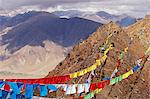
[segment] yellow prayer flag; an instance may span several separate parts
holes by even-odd
[[[85,74],[88,72],[87,69],[84,69],[83,72]]]
[[[81,71],[77,72],[77,76],[81,76],[85,74],[84,73],[82,69]]]
[[[150,47],[146,50],[145,54],[149,54],[150,52]]]
[[[92,67],[88,67],[87,69],[86,67],[87,72],[88,72],[92,71]]]
[[[106,55],[109,51],[110,50],[114,47],[112,46],[114,45],[110,44],[109,48],[108,48],[104,51],[104,55]]]
[[[96,60],[97,66],[100,66],[101,64],[100,58],[99,60]]]
[[[112,35],[112,33],[106,38],[106,42],[109,40]],[[106,44],[108,44],[107,42]]]
[[[101,89],[96,88],[98,89],[94,90],[94,94],[97,94],[102,91],[102,87]]]
[[[106,39],[105,45],[107,45],[109,41],[109,39]]]
[[[77,72],[70,74],[70,78],[77,78]]]
[[[127,73],[123,74],[122,78],[124,79],[128,78],[132,73],[133,75],[133,70],[128,71]]]
[[[103,62],[107,59],[107,55],[104,55],[101,59],[102,63]]]
[[[97,68],[97,63],[96,63],[91,66],[93,71],[94,70]]]

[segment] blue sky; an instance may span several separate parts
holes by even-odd
[[[90,11],[93,12],[101,11],[105,11],[114,14],[124,14],[122,13],[128,14],[134,16],[143,16],[146,14],[150,14],[150,0],[0,0],[0,8],[6,10],[11,10],[21,8],[37,10],[43,10],[51,12],[53,11],[70,10]]]

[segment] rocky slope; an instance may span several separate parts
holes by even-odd
[[[92,79],[92,82],[96,82],[101,81],[104,76],[110,76],[113,71],[116,67],[118,55],[117,51],[123,50],[125,47],[129,47],[128,51],[124,56],[123,61],[119,70],[119,73],[122,74],[129,70],[134,66],[137,59],[141,58],[144,54],[144,52],[149,45],[147,42],[139,42],[139,38],[137,36],[133,39],[131,39],[132,35],[137,32],[144,27],[150,28],[149,23],[145,21],[149,21],[149,18],[145,18],[144,20],[140,21],[132,26],[127,28],[128,29],[123,29],[116,24],[112,22],[101,27],[98,30],[88,37],[88,39],[83,41],[83,42],[75,46],[65,59],[65,60],[60,63],[53,71],[49,72],[48,76],[59,75],[63,75],[75,72],[90,66],[94,63],[96,59],[102,57],[103,53],[101,53],[99,47],[104,43],[106,38],[109,34],[109,33],[113,33],[113,35],[110,40],[110,43],[114,43],[115,48],[111,50],[108,54],[108,58],[103,66],[96,69],[95,72],[98,75]],[[150,90],[149,92],[150,84],[149,72],[150,66],[150,61],[146,62],[144,67],[141,73],[136,73],[128,78],[128,79],[122,81],[115,85],[106,87],[101,93],[97,95],[97,98],[108,99],[149,99]],[[78,79],[74,79],[67,83],[84,83],[87,78],[89,74],[89,73],[81,77],[76,78]],[[145,28],[143,29],[149,33],[150,31],[150,30],[149,30]],[[65,98],[69,99],[69,96]],[[134,27],[133,31],[132,27]],[[150,39],[149,36],[148,39]],[[144,37],[143,40],[145,39]]]
[[[132,39],[137,38],[138,38],[141,43],[142,41],[142,44],[146,47],[150,46],[150,15],[149,15],[145,16],[146,17],[142,20],[141,20],[134,24],[130,26],[126,29],[128,34]]]

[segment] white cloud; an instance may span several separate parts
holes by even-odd
[[[102,11],[106,11],[113,14],[121,14],[123,13],[128,14],[134,16],[144,16],[146,14],[150,14],[150,0],[0,0],[0,7],[2,7],[4,9],[13,9],[21,7],[25,9],[36,10],[42,10],[51,12],[54,11],[58,11],[73,10],[88,11],[93,12]]]

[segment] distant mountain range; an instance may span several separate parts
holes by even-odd
[[[8,44],[9,42],[9,49],[13,47],[18,48],[18,47],[22,47],[28,44],[33,45],[42,45],[43,40],[50,40],[54,41],[54,42],[66,47],[71,46],[76,43],[81,39],[84,39],[89,36],[89,34],[96,30],[96,28],[102,24],[88,20],[76,17],[68,19],[64,18],[60,18],[57,16],[56,15],[45,12],[29,12],[24,14],[18,15],[8,20],[9,21],[5,23],[5,26],[8,27],[14,26],[12,30],[10,30],[7,34],[2,36],[3,40],[3,44]]]
[[[97,22],[99,22],[105,24],[110,22],[111,21],[116,22],[122,26],[128,26],[136,22],[137,19],[132,17],[125,14],[121,15],[116,15],[110,14],[104,11],[102,11],[95,13],[91,13],[83,12],[75,10],[71,10],[67,11],[57,11],[52,13],[54,14],[61,17],[66,17],[70,18],[75,17],[79,17],[83,18]]]
[[[1,50],[0,57],[0,68],[2,68],[0,71],[30,73],[32,72],[29,72],[31,68],[34,69],[34,74],[41,72],[41,74],[47,74],[48,71],[46,71],[50,66],[52,70],[58,63],[64,59],[66,54],[67,54],[69,49],[77,43],[85,39],[100,26],[103,25],[100,23],[85,19],[76,17],[70,18],[60,18],[60,17],[50,13],[46,12],[38,12],[33,11],[26,13],[17,15],[13,17],[9,17],[5,22],[4,20],[2,25],[3,29],[0,33],[0,52]],[[48,61],[51,60],[53,61]]]

